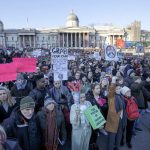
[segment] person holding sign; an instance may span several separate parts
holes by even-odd
[[[105,128],[108,133],[108,139],[107,150],[118,150],[118,149],[120,145],[123,129],[125,128],[126,124],[126,116],[125,105],[124,100],[120,93],[121,89],[121,85],[120,87],[116,76],[114,76],[113,75],[111,84],[109,88],[108,99],[108,112],[106,126]]]
[[[91,103],[88,101],[86,101],[85,93],[81,93],[80,96],[80,100],[79,104],[77,103],[73,104],[71,107],[70,117],[70,121],[72,125],[72,150],[88,150],[90,138],[91,136],[91,128],[90,124],[86,118],[84,114],[84,111],[91,106]]]

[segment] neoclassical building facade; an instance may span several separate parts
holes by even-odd
[[[125,28],[119,28],[112,25],[102,25],[84,26],[80,26],[79,23],[79,19],[76,14],[72,11],[67,17],[66,25],[63,27],[54,28],[42,29],[5,29],[2,21],[0,21],[0,48],[8,47],[23,48],[29,47],[36,48],[40,48],[61,47],[67,47],[73,49],[93,49],[97,48],[98,49],[102,48],[104,44],[109,44],[114,45],[116,44],[116,40],[122,38],[120,39],[131,41],[139,41],[140,39],[140,34],[141,26],[140,22],[136,21],[129,26]]]

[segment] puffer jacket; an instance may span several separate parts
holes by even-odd
[[[3,121],[2,125],[3,125],[6,131],[8,137],[13,138],[17,138],[20,146],[21,146],[22,150],[41,150],[41,131],[39,129],[37,121],[35,116],[34,114],[30,120],[24,118],[19,109],[18,107],[14,112],[12,112],[11,116]]]

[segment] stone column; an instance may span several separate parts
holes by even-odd
[[[110,35],[110,39],[111,39],[110,43],[112,46],[113,42],[113,35]]]
[[[61,37],[59,32],[58,39],[59,43],[59,47],[60,47],[61,39],[60,40]]]
[[[85,46],[85,33],[83,33],[83,49]]]
[[[113,40],[112,44],[114,45],[114,34],[113,36]]]
[[[75,47],[77,47],[77,33],[75,33]]]
[[[87,38],[88,36],[87,43],[88,41],[87,46],[89,49],[90,45],[89,47],[90,40],[90,36],[88,32]]]
[[[18,44],[18,47],[21,48],[21,38],[18,34],[18,39],[17,37],[18,41],[17,39]]]
[[[31,40],[31,36],[29,36],[29,44],[30,48],[32,44]]]
[[[25,46],[25,38],[23,34],[23,49]]]
[[[81,46],[81,33],[79,33],[79,49]]]
[[[36,39],[35,41],[36,37],[37,36],[33,36],[34,45],[33,46],[35,49],[36,45]]]
[[[61,47],[64,47],[64,33],[62,33],[63,37],[63,46]]]
[[[72,47],[72,32],[71,34],[71,49]]]
[[[68,44],[68,32],[67,34],[67,42],[66,40],[67,44],[67,47],[69,47]]]
[[[2,43],[3,41],[3,47],[6,47],[6,35],[5,35],[2,37],[3,39]]]

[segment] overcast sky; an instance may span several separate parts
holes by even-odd
[[[85,26],[90,24],[97,23],[95,24],[111,23],[117,26],[124,27],[130,24],[135,20],[139,20],[142,24],[142,29],[150,29],[150,0],[0,0],[0,19],[4,24],[4,28],[27,28],[27,17],[28,19],[28,23],[29,27],[34,28],[53,27],[64,26],[66,22],[66,18],[70,11],[74,9],[74,13],[78,16],[81,25]]]

